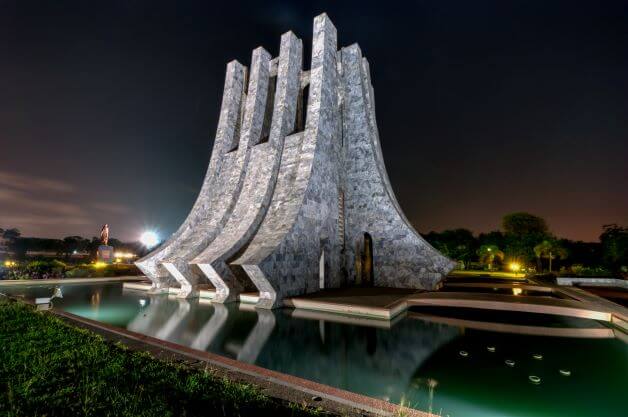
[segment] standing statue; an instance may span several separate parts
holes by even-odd
[[[110,264],[114,261],[114,248],[108,245],[109,235],[109,229],[108,224],[104,224],[101,230],[100,236],[101,244],[98,248],[97,253],[97,261],[100,262]]]
[[[101,230],[100,235],[100,239],[103,245],[107,246],[108,245],[109,233],[109,229],[108,224],[104,224]]]

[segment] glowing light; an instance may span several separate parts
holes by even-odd
[[[159,243],[159,239],[156,233],[152,231],[146,231],[141,235],[140,239],[141,243],[149,249],[155,246]]]
[[[9,268],[17,266],[17,262],[9,260],[7,260],[4,262],[4,266]]]
[[[124,252],[115,252],[114,255],[117,258],[125,258],[123,259],[133,258],[137,256],[136,254]]]
[[[144,299],[139,299],[139,303],[141,307],[144,307],[146,304],[146,300]]]
[[[99,261],[96,261],[93,266],[97,269],[101,269],[107,266],[107,264],[103,262]]]
[[[513,262],[509,264],[509,269],[514,272],[517,272],[521,270],[521,266],[520,264],[516,262]]]
[[[114,261],[114,263],[121,263],[121,259],[120,258],[116,258]]]
[[[517,296],[522,294],[522,289],[520,288],[514,288],[512,289],[513,295]]]

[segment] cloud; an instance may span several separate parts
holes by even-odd
[[[36,236],[59,237],[71,235],[93,236],[98,232],[102,223],[117,223],[122,232],[126,229],[120,225],[123,219],[127,219],[132,211],[130,207],[104,198],[100,195],[94,195],[92,191],[77,187],[65,182],[52,179],[38,177],[0,170],[0,228],[17,228],[21,231],[23,236]],[[116,233],[116,237],[121,236]]]
[[[44,212],[51,216],[84,216],[85,212],[79,205],[64,201],[57,201],[43,198],[39,198],[35,195],[6,189],[0,189],[0,200],[2,207],[0,213],[6,211],[14,211],[22,213],[26,211]],[[2,216],[4,221],[6,216]]]
[[[91,203],[90,206],[96,209],[106,212],[117,214],[127,213],[130,211],[129,207],[123,205],[111,203],[103,203],[100,202],[96,203]]]
[[[37,228],[44,226],[59,225],[69,225],[67,226],[87,225],[92,224],[90,220],[84,217],[65,217],[41,215],[30,215],[10,214],[6,216],[2,215],[2,221],[9,225],[16,225],[20,229],[29,230],[34,227]]]
[[[74,193],[74,187],[70,184],[52,179],[41,178],[4,171],[0,171],[0,227],[15,227],[21,230],[24,235],[50,235],[50,233],[73,233],[83,229],[91,223],[88,214],[81,205],[79,197]]]
[[[74,191],[74,187],[70,184],[65,182],[53,179],[25,175],[4,171],[0,171],[0,186],[4,186],[19,190],[30,192],[39,191],[48,191],[66,193]]]

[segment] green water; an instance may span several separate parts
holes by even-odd
[[[200,300],[180,300],[164,295],[152,296],[136,291],[123,291],[121,283],[60,286],[63,297],[53,299],[54,306],[72,313],[148,335],[344,389],[450,417],[535,416],[624,416],[628,409],[628,345],[615,338],[604,324],[589,320],[538,315],[439,309],[415,310],[386,328],[341,323],[338,316],[291,310],[259,311],[248,305],[216,305]],[[575,331],[593,329],[608,338],[535,336],[475,329],[439,322],[438,317],[461,320],[467,323],[484,323],[491,321],[520,328],[571,329]],[[27,298],[51,297],[55,286],[4,287],[0,286],[0,292]],[[532,383],[531,376],[540,378],[540,382]],[[515,362],[508,367],[506,360]]]

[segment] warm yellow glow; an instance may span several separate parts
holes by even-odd
[[[99,261],[95,263],[94,264],[94,268],[98,269],[106,267],[107,264],[103,262]]]
[[[137,255],[132,253],[122,252],[117,252],[113,255],[117,258],[126,258],[124,259],[133,258],[137,256]]]
[[[521,266],[520,264],[516,262],[513,262],[509,264],[509,269],[514,272],[517,272],[521,270]]]
[[[121,263],[121,259],[117,258],[116,258],[114,262],[115,263]]]
[[[512,291],[514,296],[521,295],[522,293],[522,289],[520,288],[513,288]]]
[[[17,266],[17,262],[9,260],[7,260],[4,262],[4,266],[9,268]]]

